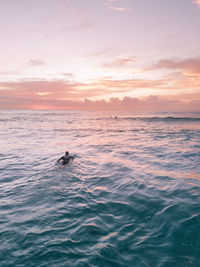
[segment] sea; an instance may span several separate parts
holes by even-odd
[[[92,267],[138,267],[200,267],[200,113],[154,113],[63,111],[14,111],[1,110],[0,115],[0,266],[4,267],[8,266],[49,267],[53,266]],[[57,160],[64,155],[66,150],[75,158],[65,167],[61,169]]]

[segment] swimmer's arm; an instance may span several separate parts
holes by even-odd
[[[74,160],[74,156],[69,156],[71,157],[69,158]]]
[[[58,162],[63,159],[64,159],[63,155],[61,158],[56,161]]]

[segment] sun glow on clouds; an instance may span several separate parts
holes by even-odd
[[[123,7],[119,7],[109,6],[108,9],[118,11],[128,11],[131,9],[129,8]]]
[[[137,102],[139,107],[143,102],[133,100],[135,98],[139,99],[153,95],[159,96],[153,100],[163,104],[167,101],[160,101],[159,97],[170,97],[174,99],[178,96],[185,100],[198,101],[200,97],[200,68],[199,45],[200,41],[199,28],[199,14],[200,0],[192,0],[180,1],[183,6],[181,13],[178,1],[104,0],[70,1],[58,0],[54,1],[44,0],[40,2],[33,0],[29,0],[28,4],[22,0],[19,9],[16,4],[10,6],[9,1],[2,1],[1,6],[2,13],[1,15],[2,29],[5,29],[5,37],[1,42],[0,56],[1,60],[0,73],[0,108],[16,108],[53,109],[75,109],[78,105],[85,108],[88,103],[95,108],[98,100],[99,109],[110,105],[114,108],[116,102],[122,106],[126,106],[128,97],[133,99],[129,99],[129,107]],[[118,101],[109,101],[110,98],[118,98]],[[26,27],[17,27],[20,25],[26,25]],[[12,0],[15,4],[19,0]],[[90,102],[83,102],[87,98]]]
[[[192,2],[200,7],[200,0],[197,0],[195,1]]]
[[[39,92],[37,93],[36,94],[36,95],[41,96],[46,96],[52,94],[49,92]]]
[[[108,80],[123,80],[140,78],[144,78],[148,76],[148,74],[143,70],[135,65],[136,61],[136,57],[132,56],[117,56],[119,57],[109,58],[107,58],[105,56],[104,63],[98,63],[97,59],[92,59],[92,62],[88,62],[90,61],[86,59],[78,62],[76,61],[74,64],[74,72],[73,79],[77,82],[89,84],[105,80],[105,76]],[[105,60],[107,61],[105,64]]]
[[[118,2],[120,1],[117,0],[108,0],[108,2],[106,4],[108,9],[111,10],[120,12],[129,11],[132,9],[129,7],[122,6],[118,6]],[[113,5],[114,4],[116,5]]]

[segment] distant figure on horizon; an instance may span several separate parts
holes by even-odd
[[[66,151],[64,156],[63,156],[59,159],[56,161],[59,162],[62,160],[61,166],[62,165],[67,165],[69,163],[70,159],[74,159],[74,157],[69,155],[69,153],[70,152]]]

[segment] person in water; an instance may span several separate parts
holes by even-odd
[[[70,152],[66,151],[64,156],[63,156],[59,159],[56,161],[59,162],[62,160],[61,166],[62,165],[67,165],[69,163],[70,159],[74,159],[74,157],[69,155],[69,153]]]

